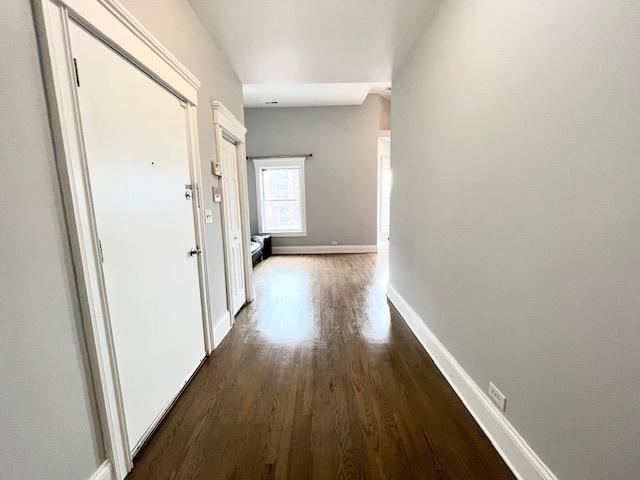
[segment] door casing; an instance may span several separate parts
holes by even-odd
[[[391,130],[378,130],[377,145],[377,221],[376,235],[377,237],[377,247],[378,251],[388,248],[389,240],[389,232],[384,232],[382,226],[382,189],[383,157],[390,157],[390,144]]]
[[[75,21],[153,78],[183,101],[187,110],[187,122],[190,173],[193,185],[198,193],[201,180],[196,115],[198,80],[116,0],[34,0],[33,5],[58,170],[64,205],[82,318],[90,360],[91,376],[95,387],[101,425],[107,453],[107,461],[103,467],[116,480],[123,480],[133,465],[123,408],[103,275],[101,266],[96,225],[87,173],[87,165],[76,88],[76,81],[69,38],[69,21]],[[196,194],[193,208],[196,228],[196,240],[202,251],[198,263],[205,341],[207,354],[213,349],[204,225],[200,200]]]
[[[222,159],[222,142],[229,141],[236,145],[237,161],[236,167],[237,171],[240,202],[240,213],[241,217],[244,273],[246,302],[252,302],[255,297],[253,277],[253,269],[250,252],[250,238],[251,232],[250,228],[248,190],[247,182],[246,149],[245,143],[246,129],[242,123],[219,101],[212,101],[214,127],[217,159]],[[227,301],[228,309],[231,310],[232,301],[230,293],[229,282],[230,277],[227,270],[225,275],[227,290]],[[225,243],[224,251],[225,261],[225,268],[227,268],[230,253]],[[222,215],[223,238],[226,238],[226,229],[224,215]],[[230,315],[230,328],[234,321],[233,315]],[[214,339],[214,345],[218,346],[220,339]],[[226,195],[222,191],[222,203]],[[212,164],[212,172],[214,167]]]

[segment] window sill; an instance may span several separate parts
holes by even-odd
[[[267,234],[272,236],[273,237],[305,237],[307,236],[307,232],[261,232],[261,234]]]

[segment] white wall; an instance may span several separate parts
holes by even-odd
[[[218,183],[218,178],[212,175],[210,163],[216,158],[211,100],[219,100],[243,123],[243,110],[242,86],[223,54],[207,32],[187,0],[120,0],[142,23],[162,43],[202,82],[198,94],[198,124],[200,151],[202,166],[204,208],[213,209],[214,219],[213,224],[205,224],[208,253],[211,306],[214,322],[220,321],[227,309],[220,204],[212,202],[212,186]]]
[[[273,238],[273,245],[279,246],[302,245],[331,245],[331,241],[337,241],[339,245],[375,245],[377,228],[377,130],[389,128],[389,101],[377,95],[369,95],[362,106],[247,109],[245,115],[247,130],[247,151],[249,156],[300,154],[312,153],[313,157],[306,160],[305,167],[306,184],[307,237]],[[247,164],[252,232],[258,232],[255,191],[255,179],[253,162]]]
[[[22,0],[7,0],[0,16],[0,34],[2,73],[0,77],[0,477],[9,480],[35,479],[66,480],[87,480],[105,458],[88,368],[87,352],[84,342],[60,190],[58,182],[30,4]]]
[[[406,62],[394,76],[392,113],[394,186],[391,217],[390,282],[411,305],[483,390],[491,379],[508,397],[506,416],[557,476],[563,479],[632,479],[640,472],[640,187],[640,3],[629,1],[557,1],[443,0]]]
[[[0,267],[0,477],[8,479],[87,480],[105,458],[91,383],[66,230],[30,6],[23,0],[10,0],[0,17],[0,37],[2,48],[2,74],[0,78]],[[210,98],[221,100],[241,121],[243,114],[241,85],[186,0],[123,0],[124,5],[198,77],[202,84],[198,107],[199,138],[205,183],[203,190],[205,207],[214,209],[214,223],[207,228],[214,319],[226,312],[226,302],[219,209],[207,194],[215,180],[209,175],[209,162],[215,154]]]

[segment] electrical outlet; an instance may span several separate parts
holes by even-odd
[[[336,241],[332,241],[331,244],[334,245],[338,245],[338,242]]]
[[[506,407],[506,398],[504,394],[491,382],[489,384],[489,388],[488,392],[491,399],[501,411],[505,411]]]

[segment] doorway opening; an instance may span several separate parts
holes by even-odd
[[[216,321],[214,327],[213,343],[216,347],[230,330],[236,315],[243,306],[254,299],[252,260],[250,245],[250,235],[245,142],[246,128],[220,101],[212,101],[216,150],[216,160],[213,166],[214,175],[220,176],[221,198],[214,201],[221,201],[222,226],[225,266],[225,275],[228,309],[224,317]]]
[[[382,131],[378,138],[378,152],[377,157],[378,179],[377,212],[378,210],[377,235],[378,250],[386,249],[388,247],[390,226],[390,204],[392,184],[392,176],[390,152],[391,139],[389,131]]]

